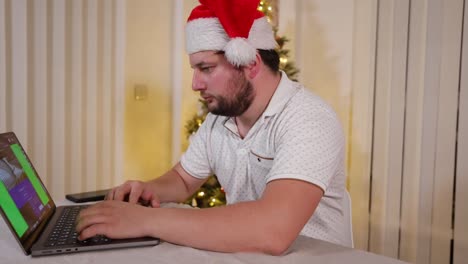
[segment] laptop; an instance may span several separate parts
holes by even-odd
[[[38,256],[88,251],[143,246],[155,246],[161,241],[157,238],[147,237],[132,239],[112,239],[102,236],[93,237],[84,241],[77,241],[75,227],[75,218],[81,209],[89,205],[83,205],[56,206],[49,193],[39,177],[31,161],[14,133],[9,132],[0,134],[0,211],[4,220],[26,255]]]

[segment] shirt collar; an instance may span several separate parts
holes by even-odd
[[[281,71],[281,77],[280,82],[267,107],[261,116],[265,118],[275,115],[283,109],[285,105],[298,90],[298,88],[295,82],[291,81],[288,77],[285,72]]]

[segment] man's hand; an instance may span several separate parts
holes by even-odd
[[[76,230],[79,235],[78,240],[84,240],[97,235],[104,235],[110,238],[130,238],[147,236],[151,232],[145,227],[152,226],[145,223],[152,220],[150,213],[154,209],[130,203],[119,201],[103,201],[81,211],[77,219],[77,223]]]
[[[150,183],[146,183],[141,181],[128,181],[123,184],[119,186],[114,188],[107,194],[106,199],[107,200],[125,201],[133,204],[142,203],[146,205],[150,205],[155,208],[160,206],[160,200],[158,196],[154,192],[151,188]]]

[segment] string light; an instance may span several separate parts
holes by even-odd
[[[273,8],[272,7],[269,3],[268,1],[261,1],[257,9],[263,13],[265,13],[264,14],[269,22],[273,21],[272,20],[272,12]]]
[[[288,59],[284,57],[280,57],[280,63],[282,64],[286,64],[288,61]]]

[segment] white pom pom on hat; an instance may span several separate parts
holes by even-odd
[[[235,66],[244,66],[255,60],[257,49],[263,49],[267,50],[276,48],[277,45],[272,28],[263,13],[257,10],[260,0],[200,0],[200,4],[192,10],[187,22],[186,29],[186,49],[188,54],[209,50],[215,50],[224,51],[226,59]]]

